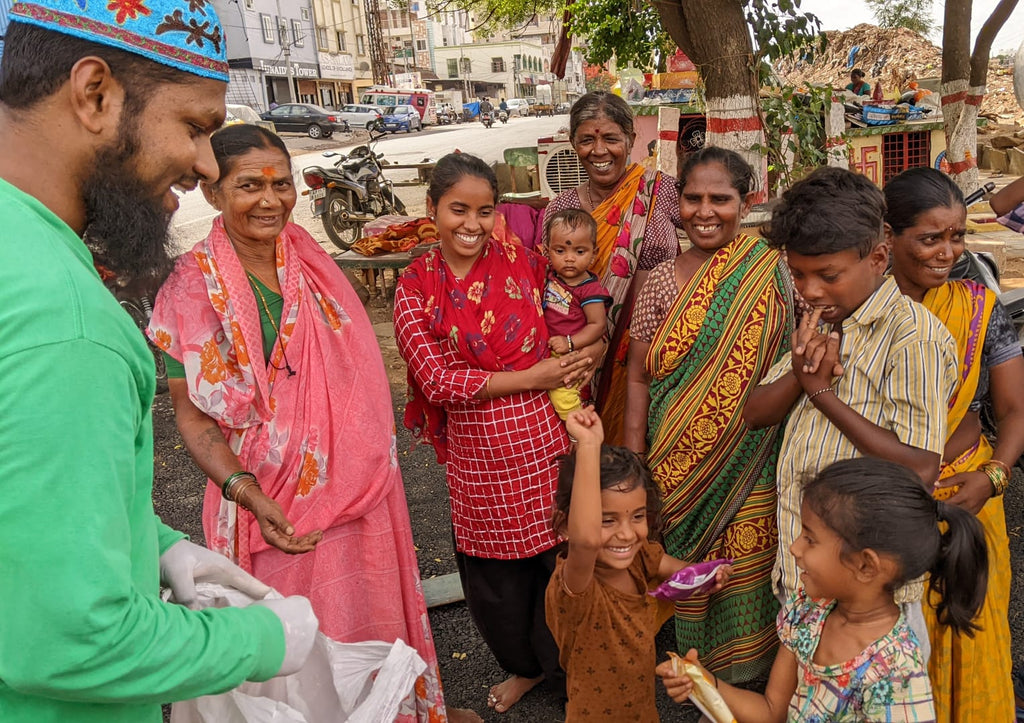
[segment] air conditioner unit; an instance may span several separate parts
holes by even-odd
[[[578,186],[587,180],[587,175],[568,139],[564,137],[547,137],[538,139],[537,146],[541,193],[544,198],[552,199],[564,191]]]

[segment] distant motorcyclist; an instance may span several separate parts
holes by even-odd
[[[506,100],[502,97],[499,104],[499,110],[503,112],[508,113],[508,106]]]

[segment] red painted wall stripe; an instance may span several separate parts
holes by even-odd
[[[721,118],[710,116],[707,119],[707,132],[718,133],[750,131],[759,131],[763,128],[759,117],[755,115],[741,118]]]
[[[677,141],[679,136],[678,131],[664,130],[659,131],[659,140],[666,141]]]

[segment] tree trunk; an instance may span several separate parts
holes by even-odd
[[[760,182],[757,200],[762,201],[767,198],[767,169],[764,155],[752,148],[764,144],[765,138],[758,108],[758,92],[753,64],[753,49],[742,0],[670,0],[655,4],[667,33],[696,65],[704,81],[707,106],[707,144],[731,149],[743,156],[759,172]]]
[[[942,48],[941,100],[947,149],[946,156],[952,178],[966,194],[978,187],[978,173],[976,153],[978,110],[985,94],[989,54],[993,40],[1017,4],[1018,0],[1001,0],[983,26],[978,35],[973,53],[970,49],[970,35],[972,0],[947,0],[945,7]]]

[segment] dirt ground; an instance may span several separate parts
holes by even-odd
[[[436,463],[432,450],[421,445],[413,448],[411,437],[401,424],[405,391],[405,367],[395,347],[391,326],[390,307],[382,294],[368,301],[367,309],[377,331],[391,385],[398,435],[398,446],[422,578],[426,579],[456,572],[451,537],[449,512],[443,468]],[[487,689],[505,676],[473,626],[464,603],[460,602],[432,609],[430,614],[448,705],[475,709],[488,721],[545,723],[565,720],[560,703],[542,687],[534,690],[503,716],[486,709]],[[164,394],[155,400],[154,411],[156,479],[154,493],[156,510],[168,524],[188,532],[197,543],[203,540],[200,519],[204,480],[183,447],[176,430],[169,398]],[[1014,638],[1014,660],[1024,666],[1024,504],[1024,493],[1019,475],[1006,497],[1007,519],[1013,559],[1014,589],[1010,617]],[[659,685],[658,709],[662,720],[689,723],[700,718],[692,707],[680,707],[667,698]],[[665,651],[675,646],[670,622],[658,637],[659,659],[665,659]],[[1024,260],[1020,260],[1021,273],[1024,277]],[[394,288],[389,278],[388,289]]]

